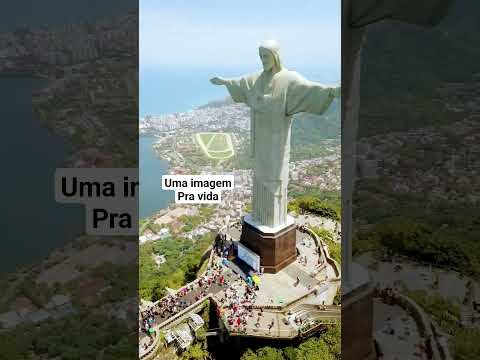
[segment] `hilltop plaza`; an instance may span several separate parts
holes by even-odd
[[[286,69],[281,63],[278,44],[274,41],[268,41],[260,46],[259,51],[263,66],[263,72],[235,79],[211,78],[213,84],[226,86],[234,101],[247,104],[251,110],[251,126],[253,166],[252,212],[243,217],[225,221],[226,225],[219,231],[209,257],[205,272],[195,280],[154,303],[150,303],[140,309],[140,329],[143,333],[144,346],[140,350],[140,359],[152,359],[159,347],[161,334],[168,338],[181,337],[187,329],[184,325],[193,313],[198,313],[207,306],[213,306],[219,319],[219,328],[214,331],[222,342],[227,337],[241,336],[278,339],[305,338],[340,320],[341,312],[338,299],[341,282],[340,266],[330,255],[328,247],[310,227],[324,223],[318,216],[299,216],[295,219],[287,213],[287,193],[289,174],[290,140],[292,115],[301,112],[324,114],[335,97],[340,96],[340,88],[323,86],[303,78],[300,74]],[[338,232],[331,231],[333,241],[339,241]],[[183,349],[184,344],[171,340],[176,347]]]

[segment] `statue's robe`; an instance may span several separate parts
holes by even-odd
[[[252,217],[261,225],[273,228],[286,224],[287,220],[287,201],[288,167],[290,151],[291,120],[293,115],[300,112],[306,112],[316,114],[322,114],[326,111],[336,95],[338,96],[339,88],[329,88],[305,79],[296,72],[283,69],[272,76],[265,72],[252,74],[236,79],[228,80],[226,85],[233,101],[247,104],[251,110],[251,139],[254,162],[253,167],[254,172],[252,204]]]

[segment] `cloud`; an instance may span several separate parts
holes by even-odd
[[[246,23],[222,18],[216,19],[214,13],[209,19],[190,13],[181,14],[171,9],[141,11],[140,16],[140,68],[148,68],[172,66],[205,67],[250,67],[259,65],[257,45],[268,38],[277,39],[281,46],[282,58],[287,67],[306,66],[318,66],[340,68],[340,28],[339,19],[333,19],[318,23],[310,18],[308,20],[282,19],[276,18]]]

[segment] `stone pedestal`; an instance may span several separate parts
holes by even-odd
[[[296,260],[296,226],[292,218],[288,219],[287,224],[281,227],[271,228],[257,224],[248,214],[243,220],[240,242],[252,251],[260,256],[260,266],[264,268],[264,273],[276,273]]]
[[[353,283],[342,285],[343,292],[342,301],[342,359],[347,360],[369,360],[376,359],[373,337],[373,300],[374,290],[367,271],[363,268],[352,262],[352,273]]]

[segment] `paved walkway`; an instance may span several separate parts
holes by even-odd
[[[259,288],[253,301],[248,303],[254,308],[240,304],[236,312],[229,306],[225,296],[229,286],[233,288],[239,299],[245,299],[246,283],[228,267],[221,265],[221,274],[225,279],[225,284],[221,287],[217,282],[209,286],[199,287],[197,281],[186,285],[188,287],[195,286],[184,295],[178,298],[177,304],[171,312],[156,315],[152,326],[158,330],[163,328],[165,322],[191,305],[209,296],[213,296],[214,301],[220,308],[221,316],[231,335],[236,335],[281,338],[293,338],[299,335],[301,330],[305,330],[322,322],[330,322],[336,319],[340,319],[340,307],[324,309],[319,306],[323,304],[331,305],[340,284],[331,265],[326,260],[324,253],[316,248],[314,240],[306,233],[297,232],[297,246],[301,254],[295,262],[276,274],[261,274]],[[214,255],[212,266],[221,264],[222,259]],[[236,319],[242,318],[242,323],[237,326]],[[298,308],[298,304],[305,304],[306,308]],[[228,317],[234,321],[229,324]],[[262,307],[262,312],[256,307]],[[305,263],[304,256],[308,259]]]
[[[374,304],[374,336],[384,354],[383,360],[408,360],[412,359],[423,360],[427,360],[426,354],[420,350],[418,346],[421,341],[421,337],[414,319],[404,310],[398,306],[387,305],[375,299]]]
[[[316,252],[314,241],[306,234],[297,232],[297,246],[300,252],[300,257],[307,256],[307,263],[300,262],[299,259],[276,274],[262,274],[255,304],[260,306],[279,305],[285,305],[308,294],[311,290],[320,285],[327,276],[327,267],[322,268],[321,270],[317,269],[319,256]],[[301,280],[297,285],[297,276]],[[322,256],[321,261],[325,262]]]
[[[401,293],[405,287],[409,290],[426,290],[429,296],[436,295],[446,299],[459,306],[461,313],[461,320],[466,327],[480,328],[480,313],[473,310],[472,301],[478,298],[478,282],[462,276],[454,271],[448,271],[430,266],[416,263],[407,259],[399,257],[390,261],[378,261],[368,254],[364,254],[354,260],[369,269],[374,284],[379,284],[381,288],[388,287],[397,287]],[[411,317],[398,307],[387,306],[379,301],[374,302],[375,336],[387,356],[383,359],[422,359],[426,358],[414,344],[422,341],[417,326]],[[395,335],[390,335],[384,332],[388,323],[391,328],[395,329]],[[405,327],[409,335],[404,335]],[[392,319],[387,321],[388,316]],[[472,320],[477,317],[478,321]]]
[[[210,294],[213,295],[224,292],[225,286],[221,286],[217,283],[213,283],[210,287],[204,286],[202,287],[196,286],[185,295],[178,298],[181,305],[177,306],[174,312],[167,313],[163,316],[159,315],[155,316],[154,327],[157,327],[170,318],[185,309],[199,300],[205,298]],[[237,276],[227,267],[223,267],[222,274],[225,278],[226,283],[237,280]],[[206,296],[201,294],[206,290]]]

